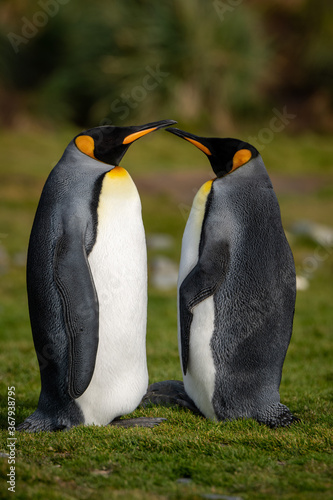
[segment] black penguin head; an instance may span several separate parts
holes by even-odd
[[[75,146],[83,153],[95,159],[111,165],[119,165],[120,161],[131,144],[138,139],[143,136],[158,129],[178,123],[173,120],[164,120],[162,121],[154,122],[139,126],[118,127],[116,126],[103,126],[90,129],[83,132],[74,138]]]
[[[176,128],[167,128],[166,131],[170,132],[192,143],[193,144],[206,154],[217,177],[222,177],[230,173],[239,167],[247,163],[252,158],[258,157],[259,153],[256,148],[246,142],[237,139],[229,138],[207,138],[194,135]]]

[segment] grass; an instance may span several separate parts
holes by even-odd
[[[332,499],[333,460],[332,455],[332,388],[333,374],[331,357],[333,313],[331,300],[333,268],[332,250],[319,247],[307,240],[290,238],[299,274],[305,273],[305,260],[308,256],[317,258],[315,269],[310,273],[310,289],[298,293],[293,336],[284,367],[280,399],[302,420],[291,428],[271,430],[251,420],[215,424],[181,409],[156,407],[136,410],[131,416],[165,416],[168,420],[154,429],[135,429],[79,427],[64,433],[16,434],[16,499],[149,499],[198,499],[210,494],[236,496],[246,499]],[[0,451],[7,452],[7,386],[16,386],[16,423],[20,422],[36,408],[40,388],[38,371],[29,324],[25,286],[25,269],[22,263],[38,198],[43,184],[50,170],[75,132],[66,128],[63,132],[33,131],[22,133],[4,132],[0,139],[0,150],[4,155],[0,170],[0,244],[8,251],[10,266],[1,277],[0,292],[0,339],[1,387]],[[296,138],[278,134],[262,154],[270,173],[301,180],[305,175],[314,180],[313,188],[304,192],[281,189],[278,195],[285,227],[302,218],[329,225],[333,211],[333,194],[329,182],[333,180],[332,148],[327,138],[310,135]],[[148,320],[147,349],[150,382],[168,379],[181,379],[176,336],[176,291],[161,292],[150,287]],[[162,177],[181,169],[191,172],[207,169],[207,179],[212,175],[200,153],[181,141],[161,132],[152,137],[143,139],[130,149],[123,162],[135,179],[159,173]],[[175,245],[165,253],[177,261],[179,257],[181,237],[185,222],[172,192],[157,196],[153,190],[142,192],[143,213],[147,233],[159,232],[173,234]],[[12,498],[6,484],[9,466],[6,458],[0,458],[2,482],[0,498]]]

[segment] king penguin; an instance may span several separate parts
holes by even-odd
[[[29,241],[27,264],[27,287],[30,318],[35,348],[39,363],[41,382],[41,390],[37,410],[17,428],[31,432],[65,429],[81,424],[106,425],[118,417],[131,412],[137,407],[146,391],[148,383],[146,356],[147,276],[147,261],[145,235],[141,213],[141,202],[135,185],[127,171],[118,165],[130,145],[144,135],[175,123],[172,119],[138,126],[121,127],[107,126],[93,128],[79,134],[68,145],[61,159],[51,172],[44,186],[36,213]]]
[[[230,138],[204,138],[176,129],[166,129],[197,146],[208,157],[216,177],[203,185],[195,196],[183,236],[178,285],[178,338],[185,391],[206,418],[219,421],[241,418],[252,418],[271,427],[287,426],[295,419],[288,408],[280,402],[279,388],[284,360],[291,337],[296,293],[294,260],[282,226],[279,205],[260,153],[251,144]]]

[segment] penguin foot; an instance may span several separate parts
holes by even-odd
[[[299,420],[298,418],[293,416],[289,409],[284,405],[280,403],[276,403],[269,406],[262,412],[256,416],[256,420],[260,423],[262,423],[272,428],[282,427],[286,427]]]
[[[146,427],[151,428],[156,426],[167,420],[166,418],[143,417],[137,417],[139,418],[122,419],[120,420],[116,419],[108,425],[126,428],[135,427]]]
[[[62,422],[56,419],[53,419],[44,415],[41,411],[36,410],[33,414],[29,416],[26,420],[17,426],[16,430],[19,432],[24,431],[28,432],[53,431],[59,431],[71,428],[73,426],[68,423]]]
[[[29,418],[24,421],[24,422],[17,426],[16,430],[19,432],[24,431],[29,432],[52,431],[58,431],[70,428],[63,424],[57,424],[49,420],[39,420],[35,419],[33,420]]]
[[[149,405],[176,406],[187,408],[195,414],[203,415],[185,391],[184,385],[182,381],[172,380],[166,380],[168,381],[157,382],[153,384],[149,385],[146,395],[143,398],[141,402],[141,406],[145,407]]]

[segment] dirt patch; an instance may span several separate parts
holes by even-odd
[[[163,172],[144,175],[135,179],[136,184],[140,193],[143,194],[167,195],[177,202],[191,203],[195,194],[202,184],[212,177],[209,170],[197,170],[193,172],[188,171],[167,172]],[[270,175],[274,189],[278,195],[291,194],[311,194],[328,185],[332,185],[333,181],[332,176],[318,177],[311,175],[295,175],[274,174]]]
[[[165,172],[150,174],[135,179],[136,184],[140,193],[143,194],[165,195],[169,196],[178,203],[182,202],[190,204],[194,196],[203,183],[211,178],[209,171],[203,170],[193,172],[187,171]]]

